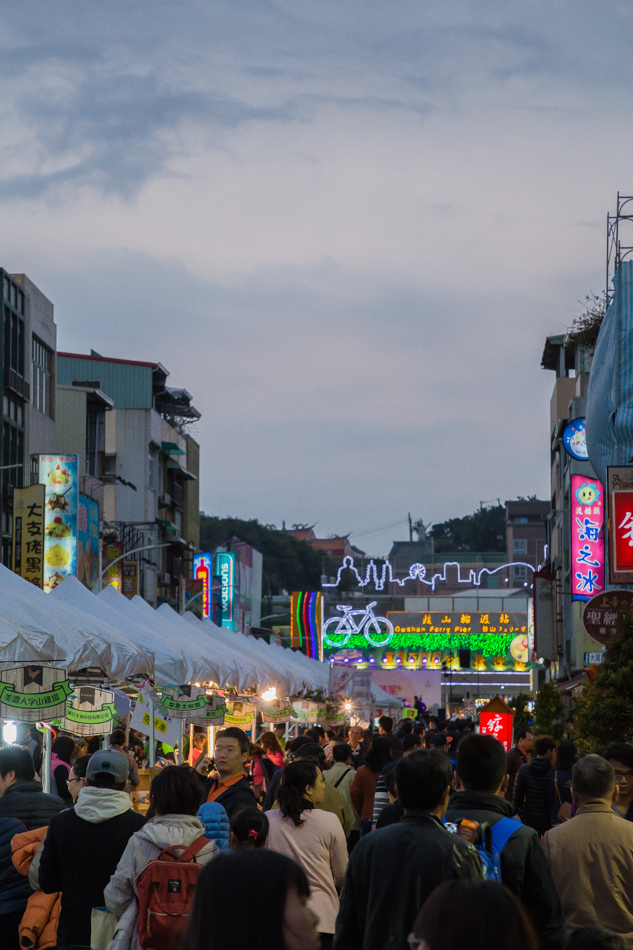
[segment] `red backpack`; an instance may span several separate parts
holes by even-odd
[[[210,840],[202,835],[189,847],[177,845],[162,850],[156,859],[149,862],[137,879],[137,887],[139,903],[139,939],[141,947],[153,950],[179,950],[188,925],[194,891],[203,866],[197,862],[196,855]]]

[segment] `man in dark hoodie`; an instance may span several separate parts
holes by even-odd
[[[510,835],[501,851],[500,860],[502,882],[523,902],[532,920],[544,950],[562,950],[565,938],[565,926],[561,904],[546,857],[537,832],[516,820],[516,830]],[[511,820],[514,813],[513,806],[504,798],[508,781],[506,754],[501,743],[492,736],[471,734],[462,740],[457,753],[456,784],[459,789],[451,798],[446,815],[446,821],[455,822],[462,818],[494,826],[504,818]]]
[[[216,735],[214,751],[215,767],[215,774],[205,781],[206,802],[219,802],[224,807],[230,819],[239,811],[247,807],[257,807],[257,802],[248,782],[244,777],[244,767],[249,754],[250,742],[246,733],[238,727],[230,727],[219,731]],[[195,769],[201,771],[210,761],[209,756],[200,759]]]
[[[52,817],[45,841],[39,868],[39,886],[46,893],[63,892],[57,934],[58,950],[72,950],[91,946],[91,908],[104,906],[104,890],[116,868],[131,836],[145,824],[145,817],[133,811],[129,794],[123,791],[129,777],[129,762],[122,752],[107,750],[92,754],[86,771],[87,786],[80,790],[76,805]]]
[[[539,737],[534,743],[536,758],[520,767],[516,778],[513,795],[513,804],[523,823],[535,829],[541,837],[550,827],[551,807],[549,798],[550,792],[550,775],[556,744],[549,736]]]
[[[49,824],[51,818],[63,809],[64,805],[58,797],[43,792],[42,784],[36,780],[32,756],[27,749],[16,746],[9,746],[0,751],[0,818],[14,818],[22,821],[28,830],[34,830]]]

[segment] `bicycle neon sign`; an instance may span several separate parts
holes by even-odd
[[[521,567],[528,568],[533,574],[536,569],[533,565],[525,562],[509,562],[493,569],[483,568],[479,571],[469,568],[468,577],[461,578],[461,565],[457,562],[445,562],[441,572],[433,574],[430,578],[426,577],[426,566],[417,562],[410,566],[408,575],[404,578],[395,577],[391,563],[387,560],[380,565],[380,577],[378,572],[378,568],[373,559],[367,564],[363,578],[355,566],[353,556],[346,556],[338,569],[336,580],[332,582],[323,582],[321,587],[336,588],[339,584],[344,570],[350,570],[355,574],[358,587],[364,587],[371,584],[377,591],[382,591],[386,583],[392,583],[403,587],[409,580],[415,580],[435,590],[437,583],[447,583],[447,569],[453,567],[457,568],[457,583],[475,587],[480,587],[484,576],[493,576],[499,572],[512,568]]]
[[[337,605],[336,609],[343,612],[343,617],[332,617],[323,624],[323,641],[327,646],[341,648],[345,646],[353,635],[364,635],[368,643],[375,647],[381,647],[387,645],[391,640],[394,634],[394,628],[388,618],[374,615],[373,608],[378,604],[374,600],[363,609],[356,609],[348,605]]]

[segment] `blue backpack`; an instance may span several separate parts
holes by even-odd
[[[521,823],[512,818],[502,818],[492,826],[486,822],[476,822],[464,818],[454,822],[444,822],[447,830],[458,835],[468,841],[477,849],[481,861],[484,878],[501,883],[501,866],[500,862],[501,852],[512,835],[521,827]]]

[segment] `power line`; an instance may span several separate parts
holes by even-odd
[[[368,536],[390,528],[399,526],[404,524],[408,524],[407,519],[402,519],[395,523],[372,529],[371,530],[358,533],[354,531],[350,532],[350,535],[354,535],[355,538],[359,538]]]

